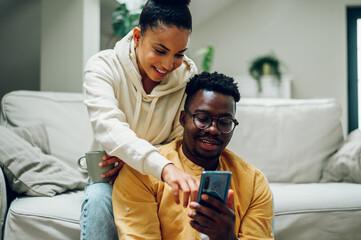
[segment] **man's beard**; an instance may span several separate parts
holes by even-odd
[[[203,162],[209,161],[211,160],[218,159],[221,154],[221,152],[218,153],[218,151],[216,154],[209,156],[210,155],[206,156],[200,153],[196,150],[194,150],[195,155],[196,153],[197,158],[201,160]]]
[[[222,152],[218,152],[211,156],[202,154],[195,149],[194,148],[194,153],[195,153],[198,159],[207,161],[215,159],[218,159]],[[207,133],[200,133],[195,136],[194,135],[194,140],[197,141],[198,141],[199,138],[205,137],[216,140],[219,144],[223,144],[223,141],[218,138],[217,136],[213,136]]]

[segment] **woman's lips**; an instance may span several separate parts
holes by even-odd
[[[160,70],[153,66],[153,68],[157,74],[157,75],[161,77],[165,77],[167,75],[168,71],[164,71]]]

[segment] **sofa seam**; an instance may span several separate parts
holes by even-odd
[[[68,218],[51,217],[47,215],[36,214],[24,213],[19,212],[15,210],[10,207],[10,211],[16,215],[21,216],[25,216],[41,218],[56,220],[62,220],[66,222],[77,224],[79,224],[79,220],[75,220]]]
[[[291,211],[279,212],[275,212],[275,216],[290,215],[295,214],[299,214],[316,213],[320,213],[337,212],[344,212],[357,211],[361,211],[361,207],[355,207],[353,208],[348,208],[340,209],[342,208],[326,209],[321,209],[307,210]]]
[[[316,98],[314,99],[299,100],[298,102],[295,102],[299,99],[291,99],[293,100],[297,100],[292,103],[290,102],[285,102],[279,101],[278,103],[276,99],[275,104],[271,104],[259,101],[260,102],[241,102],[241,101],[236,104],[237,105],[244,107],[294,107],[305,106],[314,105],[316,100],[318,105],[323,105],[321,106],[333,104],[338,105],[338,107],[341,107],[341,105],[336,99],[332,98]]]
[[[6,103],[6,98],[13,96],[22,97],[29,97],[37,99],[42,98],[40,99],[45,99],[54,102],[70,102],[68,103],[77,102],[82,102],[85,100],[82,98],[80,98],[76,100],[72,100],[62,99],[63,100],[54,99],[48,96],[36,95],[37,96],[28,93],[24,90],[20,90],[18,91],[11,92],[9,93],[4,95],[4,99],[2,102]],[[66,94],[71,94],[73,95],[80,94],[82,93],[78,93],[64,92]],[[45,93],[57,93],[55,92],[48,92],[46,90]],[[44,92],[45,91],[38,91],[40,92]]]

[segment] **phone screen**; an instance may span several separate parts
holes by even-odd
[[[201,202],[201,196],[204,192],[205,193],[209,194],[221,200],[222,202],[226,203],[228,192],[229,187],[232,173],[227,171],[203,171],[201,178],[201,181],[198,196],[198,202]]]

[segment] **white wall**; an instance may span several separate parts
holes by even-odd
[[[114,0],[101,0],[101,32],[100,49],[102,50],[106,49],[113,48],[115,43],[118,39],[118,38],[113,37],[114,33],[112,25],[112,21],[113,21],[112,15],[114,11],[118,5],[118,2]]]
[[[194,28],[192,35],[190,52],[206,45],[213,45],[215,49],[215,62],[212,70],[222,72],[233,76],[242,75],[247,75],[250,61],[255,57],[269,53],[273,51],[276,55],[285,65],[283,73],[294,75],[292,90],[292,98],[316,98],[325,97],[336,98],[341,104],[344,110],[342,120],[344,129],[346,127],[347,113],[347,83],[346,6],[355,5],[361,5],[360,0],[261,0],[236,0],[216,14],[210,17]]]
[[[200,14],[207,14],[207,4],[209,0],[192,0],[191,4],[198,7],[193,15],[194,23],[189,55],[194,51],[206,45],[213,45],[215,49],[215,61],[213,69],[231,75],[246,75],[249,62],[255,57],[268,53],[272,50],[287,65],[283,72],[294,76],[293,89],[293,98],[335,97],[341,103],[344,110],[343,119],[344,126],[346,126],[347,113],[346,22],[346,6],[353,5],[361,5],[361,0],[227,0],[225,4],[221,4],[218,13],[213,11],[207,18]],[[42,56],[46,51],[51,58],[42,58],[43,63],[52,62],[53,66],[42,66],[42,73],[43,79],[49,79],[53,83],[42,84],[42,90],[53,89],[68,91],[81,91],[83,61],[88,55],[79,49],[83,47],[74,43],[88,35],[74,31],[74,25],[84,24],[83,9],[74,13],[74,8],[69,7],[69,2],[76,5],[91,0],[69,0],[59,1],[59,6],[51,14],[44,11],[41,4],[58,1],[52,0],[33,1],[21,0],[2,0],[0,4],[0,28],[1,32],[0,47],[2,53],[0,59],[1,73],[0,84],[0,97],[5,92],[16,89],[39,89],[40,61],[40,29],[42,36]],[[111,22],[111,16],[115,0],[101,0],[102,8],[102,33],[108,37],[111,32],[111,26],[107,27]],[[66,21],[69,16],[78,19],[76,23],[70,21],[63,27],[57,27],[58,21],[62,19]],[[46,32],[58,32],[58,37],[45,41]],[[40,12],[52,21],[44,22],[45,26],[40,27]],[[75,59],[66,56],[75,52],[79,57]],[[96,31],[98,27],[91,24],[92,31]],[[68,51],[61,51],[60,46]],[[109,39],[102,46],[106,46]],[[53,49],[58,52],[52,53]],[[69,58],[73,63],[68,62]],[[70,72],[75,74],[70,76]]]
[[[62,1],[54,0],[42,0],[42,7],[41,44],[41,64],[40,85],[42,91],[51,91],[82,92],[83,70],[86,62],[89,57],[99,51],[100,41],[100,0],[66,0]]]
[[[40,88],[39,78],[40,74],[40,46],[41,0],[35,0],[30,1],[26,0],[1,0],[0,3],[0,86],[0,100],[7,92],[20,89],[27,90],[39,90]]]

